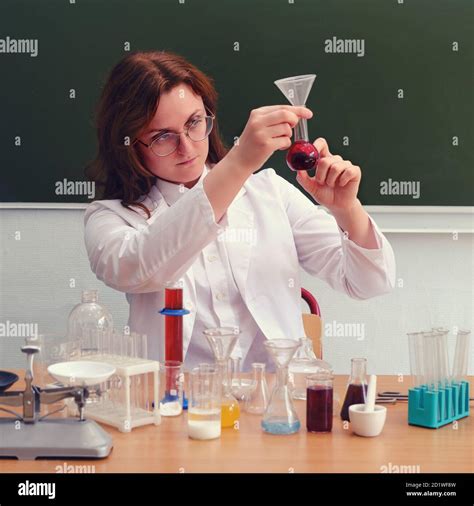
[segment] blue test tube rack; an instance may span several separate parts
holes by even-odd
[[[452,382],[449,386],[440,387],[435,390],[429,389],[427,385],[422,385],[408,390],[408,424],[413,425],[431,428],[438,428],[470,415],[469,399],[470,383],[466,381]]]

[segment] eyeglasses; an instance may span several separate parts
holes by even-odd
[[[166,132],[154,138],[151,143],[147,144],[139,139],[135,139],[143,145],[148,148],[157,156],[162,157],[167,156],[175,152],[179,145],[181,140],[181,133]],[[183,132],[188,138],[195,142],[201,141],[207,138],[211,133],[213,126],[214,115],[209,115],[205,116],[198,116],[190,120],[190,122]]]

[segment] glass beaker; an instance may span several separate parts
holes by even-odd
[[[304,170],[308,171],[314,169],[317,165],[319,158],[319,153],[315,146],[309,140],[307,122],[306,118],[300,118],[295,127],[294,136],[294,141],[287,153],[286,160],[289,167],[292,171]],[[315,74],[309,74],[307,75],[300,75],[277,80],[274,83],[280,90],[291,104],[295,106],[304,106],[308,97],[316,76]]]
[[[218,438],[221,434],[221,384],[218,368],[205,364],[201,364],[189,373],[189,390],[188,413],[188,434],[191,439],[205,440]]]
[[[163,416],[177,416],[182,413],[183,405],[183,389],[184,381],[183,366],[181,362],[175,361],[167,361],[160,363],[160,387],[159,404],[160,414]]]
[[[253,378],[250,390],[245,402],[245,411],[251,414],[263,414],[268,406],[269,398],[269,392],[265,374],[265,363],[252,363]]]
[[[349,406],[356,404],[365,404],[367,393],[367,382],[366,375],[367,359],[363,358],[351,358],[351,374],[348,383],[347,389],[340,416],[342,420],[349,421]]]
[[[229,367],[229,359],[237,341],[240,331],[237,327],[222,327],[207,329],[203,331],[216,360],[222,384],[221,409],[221,424],[223,428],[235,427],[235,422],[237,422],[240,416],[240,408],[237,399],[232,395],[230,374]]]
[[[333,375],[328,372],[322,372],[306,377],[307,389],[307,409],[306,413],[307,417],[306,422],[308,432],[329,432],[332,430],[333,408]]]
[[[268,433],[275,434],[291,434],[299,431],[301,425],[293,405],[292,400],[288,386],[288,365],[295,352],[300,345],[299,341],[288,339],[274,339],[272,340],[267,340],[264,344],[267,350],[277,367],[277,372],[276,383],[273,389],[268,406],[264,414],[261,424],[263,430]]]
[[[332,372],[332,366],[327,362],[319,359],[315,356],[311,339],[305,337],[300,339],[301,344],[289,364],[289,384],[293,399],[306,400],[307,387],[306,382],[306,377],[312,374],[316,374],[320,372]]]

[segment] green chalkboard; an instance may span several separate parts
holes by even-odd
[[[474,4],[472,0],[66,0],[2,0],[0,7],[0,158],[2,174],[1,202],[88,202],[87,197],[57,195],[57,181],[84,181],[84,166],[93,156],[96,148],[92,113],[108,70],[126,54],[125,43],[130,42],[130,50],[170,50],[181,54],[214,78],[220,96],[218,113],[222,132],[229,146],[244,127],[250,110],[259,106],[286,102],[272,81],[287,76],[311,73],[318,75],[307,104],[316,114],[309,124],[310,138],[326,137],[332,152],[359,165],[364,173],[359,196],[364,204],[395,205],[473,205],[473,105],[472,82],[473,57],[472,28]],[[278,152],[265,164],[295,184],[295,175],[285,166],[284,153]],[[418,186],[418,195],[396,195],[398,182],[400,192]],[[37,41],[36,56],[34,45],[13,41]],[[70,98],[70,89],[75,90],[75,98]]]

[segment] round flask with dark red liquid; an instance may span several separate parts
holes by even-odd
[[[316,168],[319,158],[319,153],[313,144],[305,140],[297,140],[292,145],[287,152],[286,159],[289,168],[294,171],[308,171]]]

